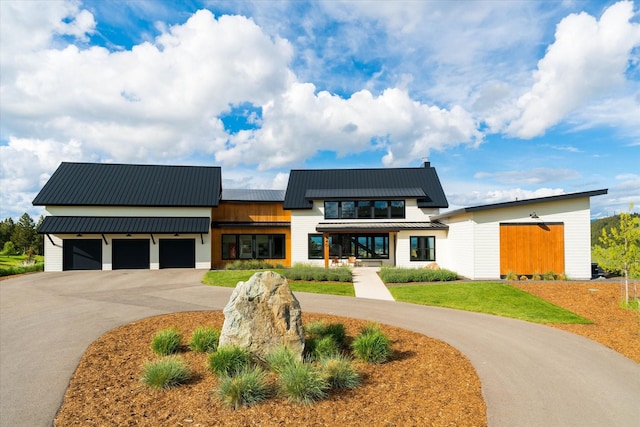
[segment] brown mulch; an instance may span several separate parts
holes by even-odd
[[[198,325],[221,327],[223,319],[221,312],[192,312],[166,315],[146,319],[114,329],[97,340],[88,348],[72,378],[61,408],[55,420],[55,426],[81,425],[208,426],[218,425],[239,426],[259,425],[263,426],[290,425],[331,426],[335,425],[366,426],[427,425],[439,426],[452,425],[479,426],[487,424],[485,403],[482,398],[480,382],[472,366],[463,354],[443,342],[401,329],[383,325],[383,329],[393,341],[394,359],[383,365],[357,365],[364,378],[363,384],[357,390],[331,394],[330,398],[308,407],[290,403],[281,398],[274,398],[265,403],[235,411],[219,403],[215,396],[216,379],[206,371],[206,356],[189,352],[181,353],[195,373],[195,379],[188,384],[168,391],[152,391],[143,386],[139,380],[144,362],[155,358],[149,347],[151,337],[160,329],[172,326],[178,327],[187,338]],[[570,282],[523,282],[511,284],[591,320],[594,324],[582,325],[553,324],[549,325],[593,339],[640,363],[640,317],[639,312],[620,308],[620,283],[616,281]],[[304,313],[304,323],[319,320],[344,323],[351,337],[367,322],[346,318]]]
[[[622,354],[640,364],[640,311],[620,308],[620,303],[623,298],[623,293],[620,280],[596,281],[580,283],[568,282],[536,282],[526,281],[508,282],[512,285],[591,320],[594,324],[550,324],[550,326],[581,335],[598,342]],[[640,291],[640,283],[636,286]],[[633,283],[629,286],[633,290]]]
[[[141,384],[140,378],[144,361],[156,359],[149,346],[152,336],[160,329],[173,326],[179,328],[186,340],[197,326],[203,325],[221,328],[223,320],[222,312],[188,312],[152,317],[114,329],[90,345],[72,378],[54,425],[113,426],[135,425],[154,426],[166,425],[179,426],[271,426],[294,425],[317,426],[414,426],[419,425],[448,426],[452,425],[487,426],[486,411],[479,379],[467,358],[447,344],[416,333],[385,325],[381,327],[393,342],[394,355],[391,361],[381,365],[355,364],[364,381],[356,390],[332,393],[329,398],[310,406],[302,406],[276,397],[256,406],[234,410],[219,403],[215,394],[217,379],[206,370],[206,355],[186,351],[181,354],[195,373],[195,379],[186,385],[165,391],[150,390]],[[349,336],[354,336],[367,322],[346,318],[304,313],[303,323],[320,320],[345,324]]]

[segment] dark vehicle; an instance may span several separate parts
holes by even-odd
[[[603,269],[596,263],[592,263],[591,266],[591,278],[593,279],[604,278],[607,276],[606,275]]]

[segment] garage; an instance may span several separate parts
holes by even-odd
[[[149,239],[114,239],[112,242],[113,270],[123,269],[150,269],[150,243]]]
[[[564,240],[564,223],[542,223],[534,224],[500,223],[500,275],[505,276],[511,272],[521,275],[543,274],[548,272],[565,273]]]
[[[195,239],[159,239],[159,268],[195,268]]]
[[[98,239],[65,239],[63,242],[63,270],[102,270],[102,241]]]

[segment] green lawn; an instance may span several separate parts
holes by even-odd
[[[304,292],[345,296],[355,296],[355,292],[352,283],[331,282],[317,281],[319,282],[297,281],[288,281],[293,292]],[[202,283],[214,286],[235,287],[239,281],[247,281],[253,274],[265,270],[214,270],[206,273],[202,280]],[[274,269],[274,271],[283,275],[287,270],[279,269]]]
[[[588,320],[571,312],[509,285],[501,283],[487,282],[476,282],[472,283],[453,283],[430,285],[402,286],[388,287],[395,300],[411,303],[451,308],[504,316],[539,323],[593,323]]]
[[[5,255],[0,255],[0,268],[17,267],[22,266],[23,262],[27,259],[27,255],[13,255],[9,256]],[[36,263],[44,263],[44,256],[35,256]]]

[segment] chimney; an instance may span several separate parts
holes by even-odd
[[[430,160],[429,162],[428,157],[423,157],[422,160],[424,169],[425,168],[429,168],[430,166]]]

